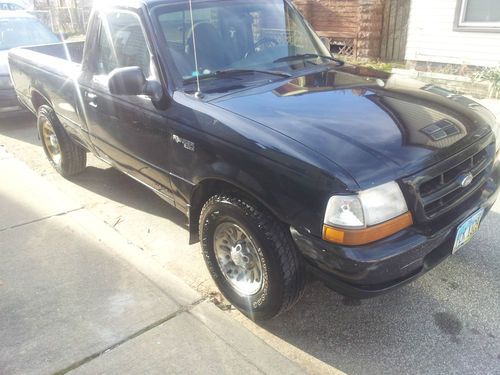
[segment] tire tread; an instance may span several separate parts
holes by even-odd
[[[51,123],[58,138],[62,156],[62,160],[61,165],[58,171],[62,176],[67,178],[79,174],[85,170],[87,162],[87,152],[84,148],[73,141],[65,131],[53,109],[46,105],[42,105],[38,111],[38,115],[43,114]],[[39,129],[41,137],[41,129]]]
[[[248,202],[248,199],[231,194],[220,194],[212,197],[206,202],[202,209],[200,217],[200,238],[202,238],[201,231],[203,227],[202,218],[205,217],[205,212],[211,208],[214,204],[227,202],[240,208],[243,212],[254,220],[265,235],[275,246],[274,250],[278,256],[283,282],[283,295],[280,308],[270,316],[262,318],[267,319],[277,316],[293,307],[303,294],[306,280],[303,262],[296,249],[290,234],[285,225],[276,219],[264,209],[261,209],[258,204]]]

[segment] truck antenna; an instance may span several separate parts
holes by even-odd
[[[194,25],[194,21],[192,4],[192,0],[189,0],[190,16],[191,23],[192,37],[194,53],[195,66],[196,72],[195,71],[197,87],[197,91],[195,95],[196,97],[201,98],[203,97],[201,90],[199,74],[198,58],[197,54],[196,39]]]

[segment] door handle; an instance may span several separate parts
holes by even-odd
[[[88,100],[88,104],[90,107],[97,108],[97,102],[96,104],[95,99],[97,99],[97,95],[91,92],[86,92],[86,97],[89,101]]]

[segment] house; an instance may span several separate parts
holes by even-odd
[[[478,66],[497,66],[500,62],[500,0],[294,0],[295,4],[302,12],[320,36],[328,36],[332,41],[334,52],[361,58],[378,58],[391,61],[409,61],[411,66],[426,64],[444,64]]]
[[[416,66],[429,63],[491,67],[500,65],[500,0],[412,0],[409,18],[406,52],[405,57],[411,64]]]

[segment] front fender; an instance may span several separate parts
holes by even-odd
[[[172,176],[172,187],[178,208],[190,215],[192,222],[199,210],[198,196],[194,193],[207,183],[217,186],[217,181],[244,193],[259,202],[283,222],[305,232],[320,236],[325,208],[329,198],[335,193],[348,193],[357,187],[356,182],[340,168],[323,156],[288,137],[269,128],[215,106],[181,95],[175,95],[176,101],[169,111],[172,134],[169,150]],[[209,189],[201,189],[210,194],[218,191]]]

